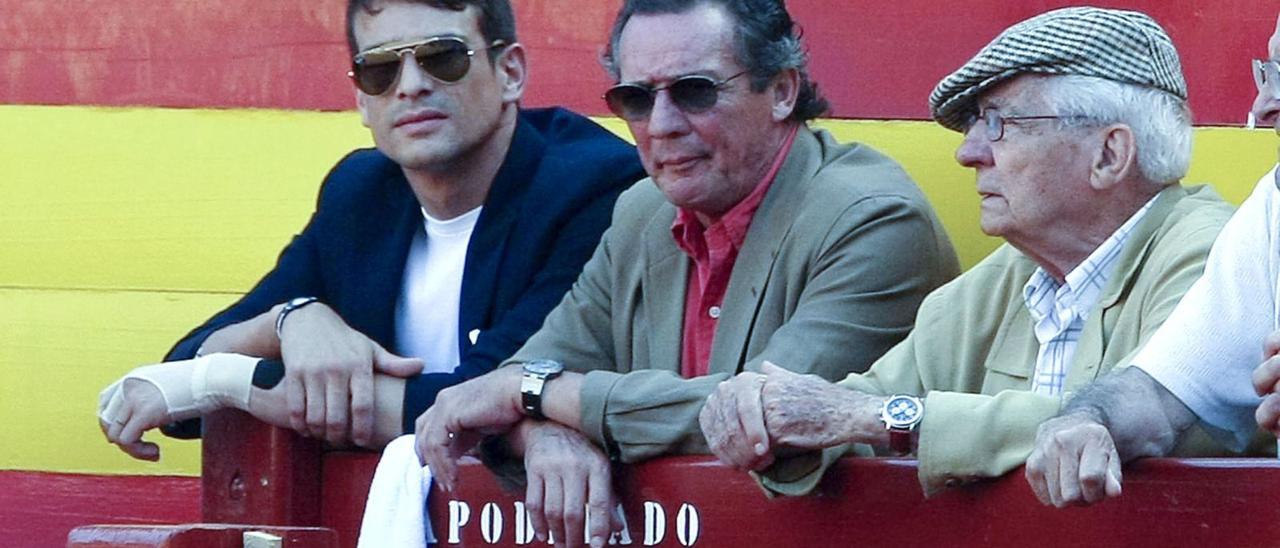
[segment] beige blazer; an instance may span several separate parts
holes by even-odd
[[[930,295],[920,309],[916,331],[880,359],[864,374],[851,375],[839,383],[848,388],[881,395],[904,393],[924,396],[925,416],[921,424],[918,451],[920,480],[926,495],[979,478],[999,476],[1023,464],[1032,449],[1037,425],[1056,414],[1070,394],[1113,368],[1126,363],[1164,320],[1201,272],[1210,247],[1233,210],[1211,188],[1173,185],[1160,192],[1155,203],[1128,238],[1097,306],[1084,325],[1060,398],[1029,393],[1039,345],[1033,333],[1034,323],[1022,297],[1023,287],[1037,266],[1035,262],[1006,244],[956,279]],[[763,480],[770,489],[787,494],[805,493],[815,485],[824,466],[844,454],[844,447],[826,451],[820,468],[812,457],[780,463]],[[1201,435],[1179,451],[1184,455],[1219,454],[1222,450]]]

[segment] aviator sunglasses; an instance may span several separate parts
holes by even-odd
[[[707,76],[699,75],[690,75],[681,77],[664,86],[651,86],[636,84],[618,84],[609,89],[604,95],[607,105],[614,114],[628,121],[636,122],[645,120],[650,114],[654,106],[658,92],[666,90],[672,102],[678,109],[687,114],[696,114],[706,111],[715,105],[718,100],[719,90],[729,82],[748,73],[744,71],[719,81]]]
[[[1274,96],[1280,97],[1280,62],[1272,60],[1258,60],[1256,59],[1252,61],[1254,80],[1258,90],[1263,93],[1270,93]]]
[[[460,37],[434,37],[429,39],[389,44],[373,48],[354,56],[351,70],[348,75],[359,89],[369,95],[382,95],[394,86],[400,73],[401,60],[405,53],[411,53],[420,68],[434,79],[447,84],[455,83],[465,77],[471,65],[471,58],[478,50],[470,49]],[[506,46],[505,42],[498,40],[483,49]]]

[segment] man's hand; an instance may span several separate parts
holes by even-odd
[[[577,547],[582,545],[584,522],[591,547],[604,547],[613,531],[621,530],[621,523],[615,518],[614,509],[618,506],[612,489],[610,462],[602,451],[577,431],[550,421],[525,421],[522,425],[524,441],[524,460],[528,480],[525,504],[538,540],[547,541],[548,531],[557,546]]]
[[[764,421],[773,444],[805,449],[820,449],[853,442],[881,445],[888,445],[887,432],[879,418],[884,398],[870,395],[840,387],[815,375],[801,375],[764,361],[761,371],[769,377],[762,390]]]
[[[99,403],[99,425],[107,439],[133,458],[150,461],[159,461],[160,452],[157,444],[141,440],[142,434],[149,430],[172,422],[162,393],[153,385],[145,381],[136,379],[122,379],[102,392]]]
[[[1041,424],[1038,430],[1034,449],[1026,463],[1025,474],[1030,486],[1042,504],[1063,508],[1070,505],[1085,505],[1121,495],[1121,460],[1108,429],[1084,412],[1076,412],[1053,418]]]
[[[772,464],[774,457],[770,451],[770,438],[765,423],[762,401],[762,391],[768,377],[757,373],[745,372],[719,384],[717,388],[708,398],[699,415],[700,425],[711,452],[725,464],[739,470],[762,470]]]
[[[766,361],[762,365],[761,374],[743,373],[721,384],[709,398],[698,418],[711,451],[726,464],[738,469],[761,470],[771,465],[778,451],[784,448],[819,449],[854,442],[887,445],[887,435],[878,418],[883,399],[840,387],[814,375],[800,375]]]
[[[525,418],[519,397],[522,368],[515,364],[440,391],[433,405],[415,421],[416,450],[425,465],[429,466],[433,476],[445,491],[454,491],[457,476],[456,461],[476,444],[483,435],[502,434]]]
[[[1255,417],[1259,427],[1280,437],[1280,331],[1269,334],[1264,340],[1263,349],[1263,362],[1253,371],[1252,380],[1256,393],[1263,398],[1255,413]]]
[[[288,315],[281,330],[280,351],[286,367],[283,387],[287,396],[291,427],[298,431],[339,445],[349,440],[359,446],[367,446],[372,440],[374,428],[374,405],[373,372],[377,371],[391,376],[406,377],[419,373],[423,367],[421,360],[401,357],[391,353],[361,333],[351,328],[327,305],[316,303],[296,310]]]

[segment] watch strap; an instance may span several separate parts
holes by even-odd
[[[547,382],[559,376],[563,370],[559,363],[552,360],[535,360],[524,365],[520,389],[522,408],[527,416],[540,420],[545,419],[542,407],[544,389]],[[544,367],[548,364],[552,367]]]
[[[312,296],[307,297],[300,297],[289,300],[285,304],[276,318],[275,325],[275,330],[278,339],[282,338],[282,330],[286,317],[293,312],[311,304],[318,302],[319,298]]]
[[[546,379],[539,376],[526,373],[521,384],[521,396],[522,406],[527,416],[539,420],[546,419],[542,411],[542,392],[545,385]]]
[[[889,437],[889,448],[895,454],[900,456],[909,455],[912,449],[911,444],[912,430],[893,427],[888,429]]]

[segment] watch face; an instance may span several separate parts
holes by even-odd
[[[885,420],[890,426],[907,426],[915,423],[920,419],[921,405],[917,399],[909,396],[895,396],[886,402],[884,410]]]
[[[563,372],[563,367],[560,362],[552,360],[531,360],[523,364],[523,368],[526,372],[539,375],[547,375]]]

